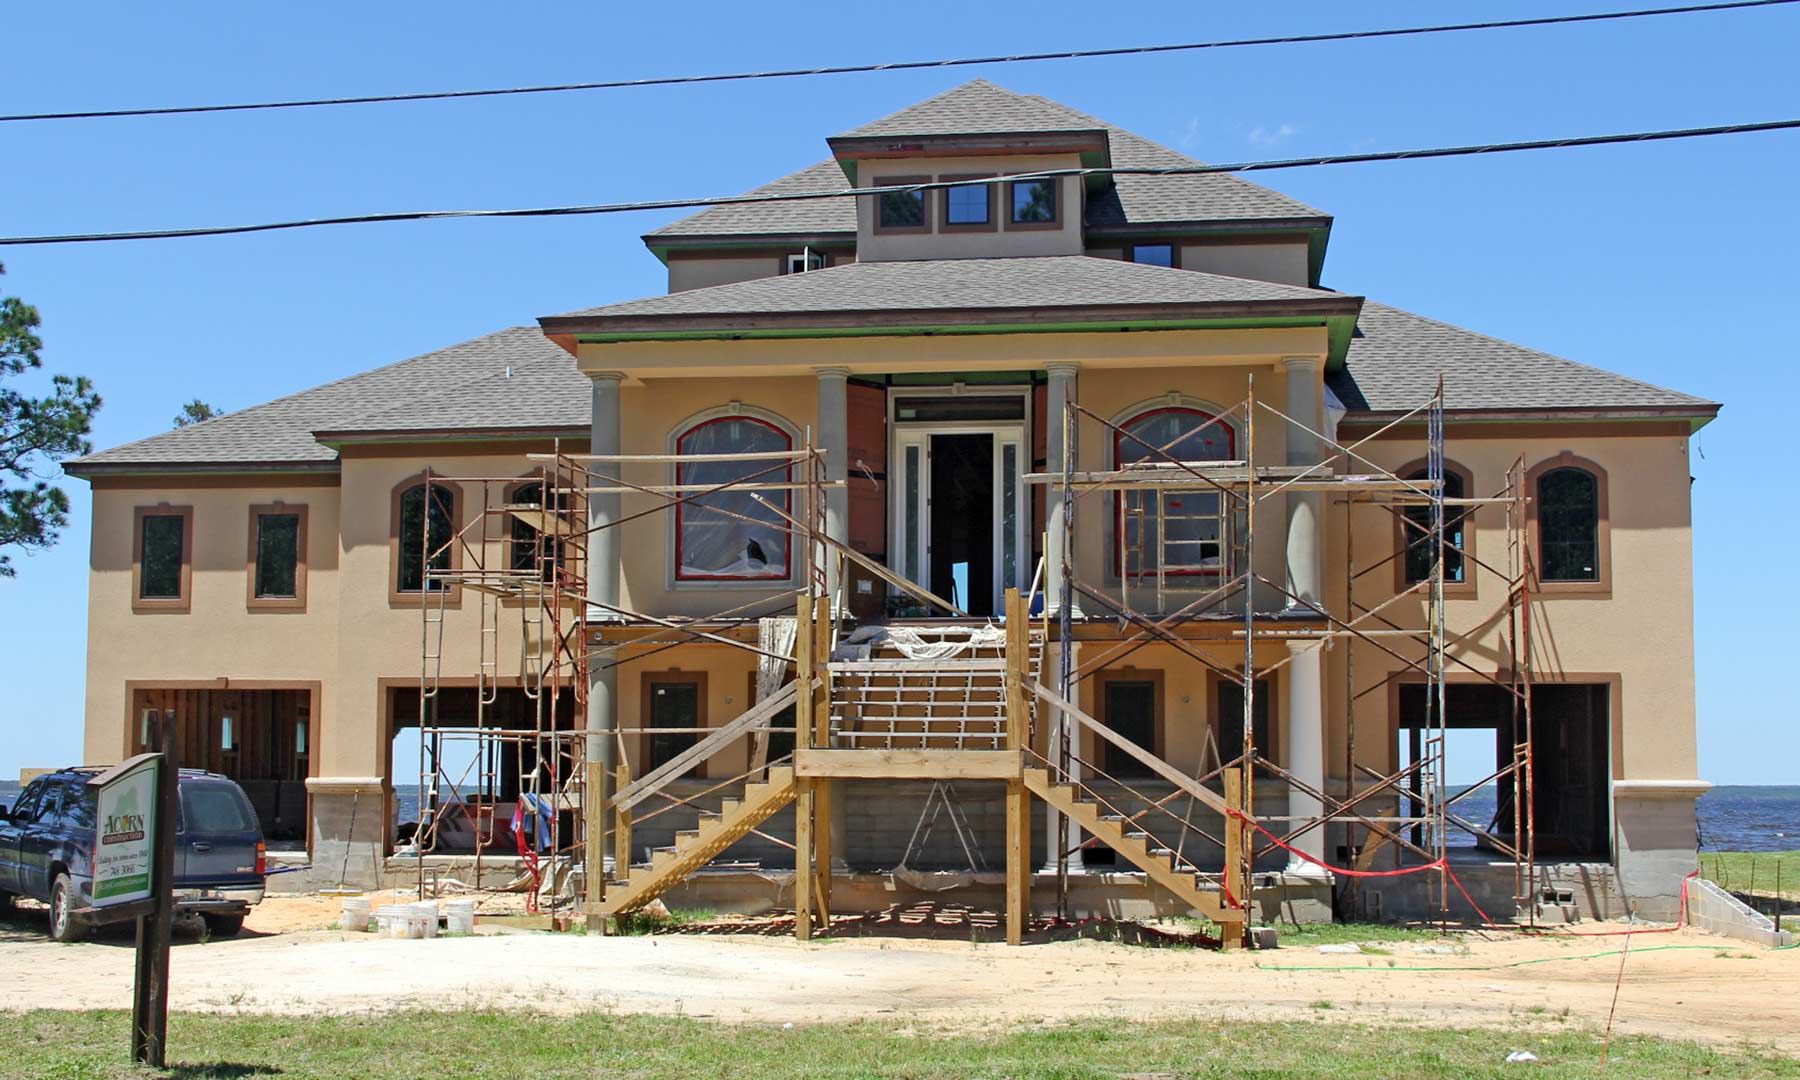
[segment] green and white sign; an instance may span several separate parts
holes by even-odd
[[[164,759],[159,755],[141,755],[98,777],[91,782],[98,790],[96,813],[96,836],[92,875],[92,906],[99,908],[145,899],[152,895],[153,862],[158,773]]]

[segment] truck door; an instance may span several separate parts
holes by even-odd
[[[49,871],[58,840],[58,832],[55,826],[65,785],[59,781],[45,780],[30,821],[20,823],[17,869],[20,894],[40,899],[48,899],[51,881]]]
[[[18,800],[9,810],[8,818],[0,822],[0,891],[22,895],[26,895],[20,868],[21,846],[25,828],[35,815],[36,808],[43,795],[45,780],[39,779],[26,786]]]

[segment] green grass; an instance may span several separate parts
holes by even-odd
[[[1614,1039],[1607,1067],[1599,1068],[1600,1040],[1594,1032],[1536,1023],[1514,1032],[1375,1027],[1326,1022],[1258,1023],[1094,1021],[957,1034],[899,1022],[783,1027],[776,1025],[729,1026],[705,1020],[589,1014],[573,1017],[472,1012],[412,1013],[378,1017],[276,1017],[179,1014],[170,1019],[169,1055],[178,1077],[388,1078],[589,1077],[873,1077],[946,1078],[1052,1077],[1074,1080],[1136,1076],[1390,1080],[1441,1077],[1475,1080],[1529,1075],[1542,1078],[1800,1077],[1800,1061],[1749,1048],[1715,1048],[1636,1037]],[[103,1080],[147,1077],[125,1066],[128,1018],[120,1013],[39,1012],[9,1015],[0,1026],[0,1075],[61,1080]],[[1541,1060],[1534,1066],[1507,1065],[1503,1058],[1514,1050],[1529,1050]]]
[[[1788,900],[1800,900],[1800,851],[1772,852],[1717,852],[1705,851],[1700,853],[1699,862],[1702,875],[1729,890],[1771,898],[1775,897],[1779,871],[1780,894]]]
[[[1276,927],[1280,946],[1284,948],[1302,948],[1328,944],[1353,943],[1399,943],[1436,944],[1446,940],[1437,930],[1376,923],[1309,923],[1305,924],[1280,924]],[[1387,951],[1379,951],[1376,955],[1387,955]]]
[[[621,916],[617,921],[618,933],[627,936],[642,935],[680,929],[711,922],[717,919],[717,913],[709,909],[699,908],[676,908],[669,910],[667,915],[653,914],[640,911]]]

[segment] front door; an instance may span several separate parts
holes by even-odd
[[[1020,553],[1026,550],[1022,509],[1024,424],[908,423],[899,412],[894,427],[894,453],[889,457],[893,496],[893,569],[974,616],[991,617],[1000,614],[1006,587],[1028,588]],[[936,614],[904,597],[896,599],[899,614],[923,617]]]

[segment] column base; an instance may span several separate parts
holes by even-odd
[[[385,784],[381,777],[310,777],[305,783],[312,800],[312,818],[309,824],[312,852],[311,884],[324,888],[344,887],[367,889],[379,888],[387,837]]]

